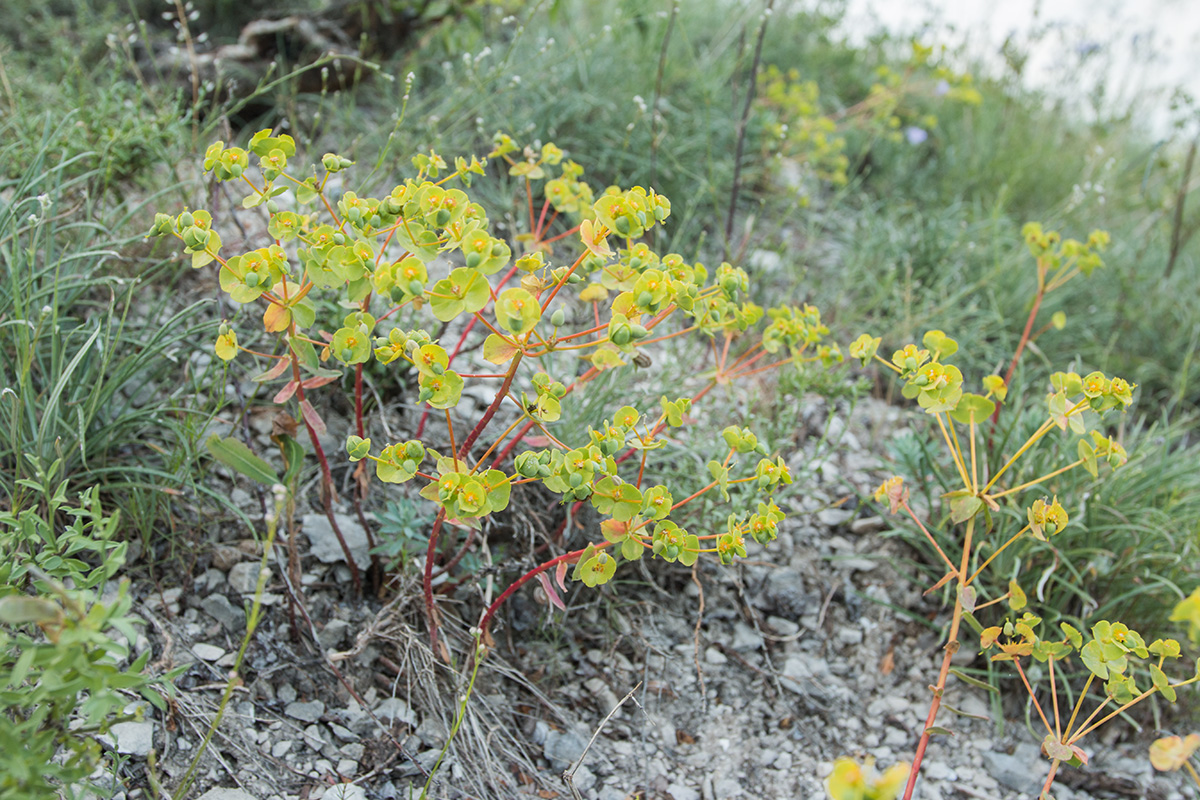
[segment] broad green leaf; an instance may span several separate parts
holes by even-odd
[[[1019,611],[1026,607],[1027,603],[1027,598],[1024,592],[1019,585],[1016,580],[1009,580],[1009,591],[1011,595],[1008,602],[1010,608],[1014,611]]]
[[[961,523],[976,515],[984,506],[983,500],[976,496],[964,496],[953,499],[950,505],[951,518],[954,523]]]
[[[1089,642],[1080,649],[1080,657],[1085,666],[1091,673],[1102,680],[1107,680],[1109,677],[1109,671],[1102,654],[1099,642],[1094,640]]]
[[[980,395],[969,393],[964,393],[954,410],[950,412],[951,419],[963,424],[969,424],[972,420],[978,425],[990,417],[995,410],[996,406],[995,402]]]
[[[517,347],[505,339],[495,334],[489,334],[483,344],[483,356],[488,362],[499,365],[504,364],[511,360],[518,351]]]
[[[257,482],[270,486],[280,483],[278,474],[267,462],[252,453],[245,444],[233,437],[222,438],[215,433],[206,440],[206,446],[211,455],[223,464],[243,475]]]
[[[1080,459],[1084,462],[1083,465],[1088,472],[1094,478],[1098,478],[1098,473],[1097,458],[1094,449],[1086,440],[1082,439],[1078,441],[1077,450]]]

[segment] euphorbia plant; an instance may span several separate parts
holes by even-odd
[[[567,571],[590,587],[609,581],[619,562],[650,556],[691,565],[704,552],[726,563],[745,553],[745,538],[771,542],[784,515],[768,496],[777,486],[792,482],[787,466],[748,429],[726,426],[706,484],[685,491],[650,481],[649,456],[666,443],[666,432],[686,426],[690,408],[716,386],[779,367],[833,363],[842,360],[814,306],[764,309],[748,300],[749,278],[744,271],[725,262],[712,270],[673,253],[660,255],[639,239],[670,216],[671,202],[647,187],[593,189],[581,180],[582,169],[551,144],[524,149],[498,134],[490,159],[502,159],[524,190],[529,226],[510,242],[493,235],[484,209],[467,194],[473,176],[484,174],[486,161],[457,158],[453,170],[434,152],[413,158],[416,174],[378,197],[332,191],[330,178],[351,166],[348,158],[326,153],[317,171],[294,171],[292,139],[262,131],[251,139],[249,152],[217,142],[206,154],[205,166],[217,180],[240,182],[247,190],[243,206],[264,208],[272,241],[245,254],[224,254],[207,211],[158,216],[153,233],[177,235],[197,266],[218,262],[221,287],[235,302],[263,307],[262,327],[282,340],[279,354],[252,353],[275,362],[259,379],[285,381],[275,402],[297,403],[327,480],[329,472],[317,435],[325,426],[306,391],[338,380],[347,366],[355,370],[355,432],[346,441],[350,460],[372,465],[382,483],[416,482],[438,511],[430,532],[423,582],[432,639],[437,641],[433,588],[439,539],[448,522],[467,530],[468,544],[484,518],[505,511],[514,487],[537,482],[571,504],[589,503],[604,519],[597,541],[546,561],[520,578],[483,613],[480,626],[485,633],[498,606],[517,588],[536,577],[558,606]],[[554,433],[566,395],[583,390],[600,373],[646,363],[643,349],[687,334],[707,338],[712,356],[704,385],[690,397],[662,398],[655,408],[619,407],[581,440],[565,441]],[[367,435],[362,403],[362,367],[372,359],[416,374],[416,399],[434,419],[443,420],[449,449],[435,449],[423,435],[377,447]],[[752,483],[765,497],[746,513],[731,513],[722,531],[695,534],[682,527],[673,512],[706,493],[718,492],[728,503],[730,486]],[[495,392],[485,411],[468,427],[452,418],[468,380],[488,385]],[[480,342],[491,372],[459,373],[452,363],[472,336]],[[340,303],[349,312],[327,333],[316,318],[314,292]],[[246,349],[226,324],[216,343],[217,354],[227,361]],[[501,409],[506,426],[497,435],[483,436]],[[451,350],[437,339],[439,329],[459,333]],[[534,430],[547,446],[518,448]],[[257,170],[250,171],[250,153],[258,156]]]
[[[936,725],[954,654],[961,648],[960,629],[965,620],[979,636],[980,648],[994,662],[1011,662],[1047,731],[1041,748],[1052,765],[1041,795],[1046,798],[1060,764],[1077,765],[1088,759],[1078,743],[1089,733],[1155,693],[1174,703],[1176,690],[1200,679],[1197,675],[1172,682],[1162,668],[1167,660],[1181,656],[1179,642],[1169,639],[1146,644],[1141,636],[1120,622],[1096,621],[1089,636],[1062,622],[1061,639],[1037,632],[1042,620],[1029,612],[986,628],[976,617],[985,609],[1005,602],[1013,613],[1023,611],[1028,601],[1017,576],[998,597],[982,597],[978,577],[1005,550],[1026,536],[1048,543],[1069,524],[1067,511],[1057,496],[1044,494],[1044,485],[1062,474],[1081,468],[1097,479],[1102,464],[1116,470],[1126,462],[1125,449],[1104,432],[1102,420],[1107,413],[1129,408],[1135,386],[1120,378],[1093,372],[1086,376],[1061,371],[1050,376],[1045,420],[1010,454],[990,462],[980,429],[993,425],[999,404],[1013,392],[1006,379],[994,374],[980,380],[981,393],[970,393],[961,371],[950,362],[959,345],[940,331],[926,332],[920,345],[909,343],[886,359],[877,354],[881,339],[864,334],[851,345],[850,354],[866,365],[873,361],[896,373],[904,383],[903,396],[916,402],[933,419],[961,487],[946,494],[948,524],[942,538],[955,544],[944,549],[909,503],[902,478],[887,479],[876,492],[876,500],[910,516],[947,570],[929,592],[948,585],[954,589],[954,603],[943,658],[904,794],[911,799],[929,738],[949,731]],[[1029,336],[1041,296],[1078,273],[1101,265],[1095,251],[1107,243],[1107,234],[1094,232],[1087,243],[1060,242],[1057,233],[1044,234],[1039,226],[1028,225],[1024,232],[1038,260],[1038,287],[1034,306],[1009,372],[1010,377]],[[1015,464],[1051,435],[1075,437],[1076,460],[1031,479],[1013,481]],[[1069,712],[1060,706],[1059,693],[1067,678],[1064,667],[1077,658],[1088,675]],[[1021,664],[1030,658],[1047,666],[1050,699],[1040,699]],[[992,514],[1018,501],[1026,524],[1006,535]],[[1138,688],[1135,666],[1149,676],[1149,687]],[[1104,698],[1093,702],[1091,692],[1098,680],[1104,687]],[[1080,714],[1090,702],[1094,707],[1080,723]]]

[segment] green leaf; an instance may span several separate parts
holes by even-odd
[[[282,481],[283,485],[290,489],[294,488],[294,483],[304,466],[305,449],[302,444],[290,436],[284,434],[277,438],[282,450],[285,467],[285,473]]]
[[[511,360],[518,351],[518,348],[507,340],[495,334],[489,334],[484,342],[483,353],[484,359],[493,364],[502,365]]]
[[[280,482],[278,474],[267,462],[253,454],[245,444],[233,437],[222,438],[214,433],[206,442],[206,446],[211,455],[220,462],[237,472],[257,482],[270,486]]]
[[[976,496],[964,496],[953,500],[950,505],[951,514],[951,518],[954,523],[961,523],[976,515],[984,506],[983,500]]]
[[[640,559],[643,555],[644,547],[637,539],[631,537],[624,540],[620,546],[622,558],[629,561]]]
[[[923,343],[925,347],[934,352],[940,357],[944,358],[954,354],[958,349],[958,345],[956,341],[948,337],[941,330],[934,330],[926,333],[923,338]]]
[[[1070,644],[1077,650],[1081,649],[1083,645],[1082,634],[1074,627],[1064,622],[1060,622],[1060,627]]]
[[[301,368],[308,372],[315,374],[320,368],[320,362],[315,349],[311,342],[297,337],[288,337],[287,341],[290,349],[296,356]]]
[[[964,393],[959,400],[957,406],[950,413],[951,418],[962,424],[968,424],[973,420],[976,424],[980,424],[994,413],[996,406],[995,402],[980,395],[969,393]]]
[[[955,675],[957,678],[974,687],[998,694],[1000,689],[984,681],[975,678],[967,674],[956,668],[951,668],[950,673]]]
[[[572,580],[581,580],[582,577],[583,565],[592,559],[596,552],[595,544],[589,543],[579,558],[576,562],[575,567],[572,573]]]
[[[1015,580],[1010,580],[1009,585],[1009,591],[1011,595],[1009,602],[1010,608],[1014,611],[1018,611],[1026,607],[1027,603],[1027,598],[1024,592]]]
[[[683,548],[678,558],[679,563],[688,566],[694,565],[699,556],[699,551],[701,548],[698,536],[694,534],[689,534],[684,539]],[[1198,674],[1200,672],[1200,659],[1197,663]]]
[[[717,484],[720,490],[722,497],[725,502],[729,502],[730,498],[728,493],[729,473],[729,469],[715,460],[710,460],[707,465],[708,470],[713,479]]]
[[[1077,450],[1080,459],[1084,462],[1083,465],[1093,478],[1098,478],[1097,458],[1094,449],[1086,440],[1082,439],[1078,441]]]
[[[1041,749],[1044,755],[1051,759],[1064,762],[1072,760],[1075,756],[1071,747],[1055,738],[1054,734],[1047,734],[1043,741]]]
[[[1091,673],[1102,680],[1107,680],[1109,676],[1109,671],[1104,659],[1099,642],[1094,640],[1089,642],[1080,649],[1080,657],[1084,664]]]

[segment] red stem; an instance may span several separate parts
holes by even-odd
[[[437,650],[438,626],[436,620],[436,611],[434,602],[432,582],[433,576],[433,565],[440,531],[445,518],[445,508],[440,508],[432,526],[428,544],[423,581],[423,591],[425,603],[425,609],[430,636],[431,648],[435,653]]]
[[[550,202],[548,197],[544,202],[537,224],[534,230],[532,231],[535,241],[540,237],[547,212],[550,206]]]
[[[315,431],[302,412],[306,429],[322,470],[323,502],[327,518],[342,550],[351,572],[355,592],[361,595],[362,587],[359,570],[335,518],[332,505],[332,497],[333,485],[331,472],[328,461]],[[298,360],[293,355],[293,376],[297,383],[296,395],[298,402],[304,403],[306,398],[300,377]]]
[[[429,627],[431,648],[436,651],[437,647],[438,624],[436,620],[432,586],[434,557],[442,524],[445,518],[445,509],[441,508],[435,520],[430,535],[424,572],[423,585],[426,607],[427,622]],[[493,417],[510,388],[523,355],[519,351],[514,358],[504,382],[490,405],[459,449],[456,458],[465,459],[471,447]]]
[[[515,591],[539,574],[546,571],[562,562],[580,557],[587,550],[584,548],[564,554],[544,563],[525,573],[512,584],[489,606],[480,622],[480,629],[486,634],[496,611]],[[611,546],[611,542],[605,541],[591,545],[597,550]]]

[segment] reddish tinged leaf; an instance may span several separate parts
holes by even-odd
[[[326,425],[323,420],[307,399],[300,402],[301,411],[306,422],[318,435],[324,435],[327,431]]]
[[[976,605],[977,593],[973,586],[967,586],[959,590],[959,597],[962,607],[969,613],[973,613]]]
[[[268,332],[280,332],[288,329],[291,322],[291,313],[290,309],[279,305],[272,304],[267,307],[263,317],[264,327]]]
[[[309,378],[303,381],[301,385],[307,390],[320,387],[336,380],[341,376],[321,376]]]
[[[565,604],[551,582],[550,578],[546,572],[541,572],[536,576],[544,591],[548,599],[553,605],[561,610],[566,610]]]
[[[280,358],[272,368],[250,379],[255,382],[267,382],[279,377],[290,367],[292,361],[288,358]]]
[[[285,403],[293,396],[299,386],[295,380],[289,380],[272,399],[275,404],[281,404]]]
[[[935,584],[923,592],[925,596],[941,588],[958,575],[957,571],[951,571],[945,575]]]
[[[555,578],[560,588],[564,591],[566,591],[565,580],[569,564],[565,560],[559,562],[556,568]]]

